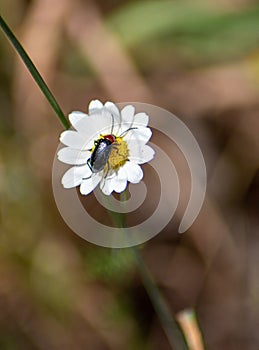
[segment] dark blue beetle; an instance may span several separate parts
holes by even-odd
[[[91,156],[87,161],[87,163],[90,169],[93,173],[97,173],[101,171],[105,168],[106,164],[108,164],[108,165],[107,174],[109,170],[109,163],[108,163],[109,157],[114,146],[115,148],[116,146],[116,137],[113,133],[114,125],[114,118],[113,114],[111,114],[112,120],[112,126],[110,134],[105,135],[100,138],[99,139],[94,141],[94,148],[92,152]],[[134,129],[138,129],[135,127],[130,127],[120,135],[118,136],[121,137],[129,131]]]
[[[96,173],[104,169],[104,168],[107,163],[114,144],[116,142],[116,138],[114,135],[110,134],[109,135],[105,135],[101,138],[95,141],[94,144],[94,149],[92,153],[90,158],[88,159],[87,163],[89,167],[93,173]]]

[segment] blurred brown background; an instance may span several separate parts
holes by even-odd
[[[259,2],[255,0],[175,1],[100,0],[96,1],[64,0],[0,0],[0,6],[2,15],[13,29],[50,87],[66,114],[73,110],[86,110],[90,99],[149,102],[165,108],[184,120],[198,140],[205,158],[208,174],[208,189],[205,203],[199,217],[189,231],[182,235],[177,234],[177,218],[161,233],[142,247],[141,252],[170,307],[173,314],[190,307],[196,310],[207,350],[259,350],[259,280],[258,276],[259,256],[258,210],[259,108]],[[51,167],[62,126],[26,69],[1,32],[0,37],[0,196],[0,350],[116,349],[170,349],[166,338],[127,250],[115,251],[94,246],[78,237],[65,225],[56,208],[51,189]],[[174,158],[174,147],[166,143],[159,134],[154,133],[154,140]],[[186,167],[180,158],[175,161],[183,172]],[[145,174],[148,183],[153,179],[147,168]],[[183,188],[189,183],[183,175],[181,182]]]

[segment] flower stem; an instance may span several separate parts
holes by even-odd
[[[12,31],[2,17],[0,15],[0,26],[10,41],[21,58],[31,74],[35,81],[38,85],[40,89],[45,96],[48,101],[57,115],[64,127],[67,129],[70,127],[69,123],[53,95],[37,69],[24,49]]]
[[[188,350],[188,348],[183,334],[175,319],[172,317],[167,305],[158,288],[153,280],[152,276],[150,272],[144,262],[139,252],[138,248],[133,247],[132,250],[138,270],[141,276],[143,283],[152,303],[155,310],[160,320],[168,340],[170,344],[174,350]]]

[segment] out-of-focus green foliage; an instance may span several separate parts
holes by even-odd
[[[213,62],[222,61],[243,55],[257,47],[259,38],[259,7],[257,4],[241,10],[236,11],[224,10],[212,4],[201,4],[191,1],[173,1],[145,1],[129,3],[124,6],[115,12],[111,14],[107,21],[109,25],[119,37],[123,45],[131,49],[140,50],[143,61],[147,63],[150,56],[155,59],[154,64],[163,59],[163,55],[177,55],[190,62],[194,61],[199,63],[208,61]]]
[[[96,249],[94,250],[89,250],[84,256],[86,269],[91,276],[95,278],[99,278],[110,283],[115,282],[127,282],[130,278],[132,269],[134,265],[134,258],[130,250],[124,250],[126,249],[118,250],[114,250],[110,251],[106,249]]]

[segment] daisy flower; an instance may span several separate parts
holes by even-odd
[[[154,150],[146,144],[149,140],[152,134],[151,129],[147,127],[149,119],[148,115],[144,112],[135,114],[135,108],[131,105],[127,105],[120,111],[114,103],[107,102],[103,105],[99,100],[92,100],[89,105],[89,114],[77,111],[73,112],[68,116],[73,129],[62,132],[59,140],[66,146],[58,151],[58,159],[64,163],[74,165],[63,176],[61,181],[65,189],[80,186],[81,194],[86,195],[90,193],[99,185],[101,190],[105,195],[109,195],[114,191],[121,194],[126,188],[128,182],[133,183],[139,183],[143,177],[143,172],[140,165],[149,161],[154,157]]]

